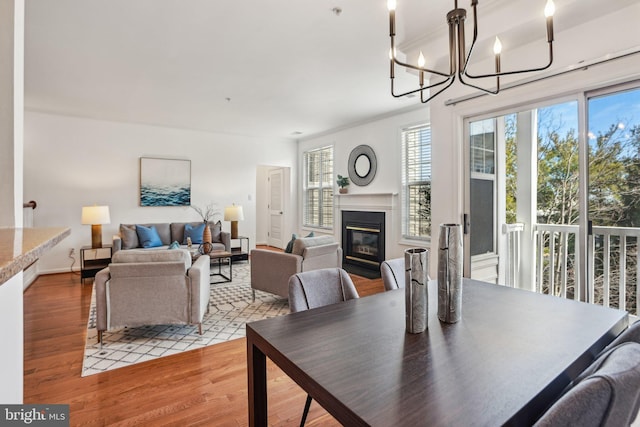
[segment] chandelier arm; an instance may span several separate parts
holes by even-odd
[[[477,5],[477,1],[472,1],[473,15],[473,37],[472,42],[467,55],[464,61],[464,64],[460,64],[463,71],[462,72],[466,74],[466,70],[468,65],[470,61],[471,56],[477,41],[478,35],[477,11],[476,9]]]
[[[500,83],[498,78],[497,80],[497,84],[496,89],[492,90],[486,89],[468,82],[463,79],[463,75],[462,73],[458,73],[458,79],[459,77],[461,83],[465,85],[479,90],[485,93],[493,95],[497,95],[499,93],[500,89]]]
[[[425,90],[439,86],[448,82],[451,82],[445,88],[449,87],[455,80],[455,74],[439,82],[426,86],[417,89],[411,90],[401,94],[394,94],[394,78],[391,79],[391,92],[392,96],[397,98],[416,93],[421,91],[421,97],[422,99],[422,94]]]
[[[421,103],[425,104],[432,100],[434,98],[438,95],[443,92],[451,86],[455,81],[455,75],[453,75],[449,83],[449,84],[442,88],[425,100],[423,100],[423,92],[421,92]]]
[[[438,71],[420,67],[416,66],[400,61],[394,56],[393,61],[395,64],[418,71],[426,72],[427,73],[434,74],[447,78],[449,78],[455,74],[455,72],[449,74]]]
[[[484,78],[493,77],[498,77],[502,76],[519,74],[523,73],[532,72],[542,71],[548,69],[552,65],[553,59],[553,46],[552,42],[548,42],[549,46],[549,59],[547,64],[543,66],[536,68],[521,70],[508,71],[489,74],[473,75],[468,73],[465,68],[464,75],[472,79]]]

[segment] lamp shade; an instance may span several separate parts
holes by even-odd
[[[82,214],[81,223],[85,225],[110,224],[110,215],[108,206],[89,206],[82,208]]]
[[[243,210],[242,206],[239,206],[234,205],[226,207],[225,206],[224,216],[224,220],[227,221],[240,221],[244,220]]]

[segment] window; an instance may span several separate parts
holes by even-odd
[[[329,228],[333,227],[333,147],[329,146],[304,153],[304,185],[303,225],[312,227]]]
[[[422,125],[402,130],[402,158],[403,180],[402,184],[403,218],[403,237],[425,239],[431,235],[431,130],[429,125]]]

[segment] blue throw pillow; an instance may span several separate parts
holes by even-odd
[[[177,241],[173,241],[169,246],[168,249],[179,249],[180,247],[179,243]]]
[[[183,244],[186,245],[187,243],[187,238],[190,237],[193,244],[201,244],[202,242],[203,235],[206,224],[204,222],[196,226],[189,224],[185,225],[184,233],[184,237]]]
[[[136,225],[136,232],[138,236],[140,243],[143,248],[149,248],[162,246],[163,244],[157,231],[155,226],[147,227],[139,225]]]

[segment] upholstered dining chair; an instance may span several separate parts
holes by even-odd
[[[638,413],[640,402],[640,344],[633,342],[625,342],[611,349],[597,358],[574,382],[573,386],[552,405],[538,421],[534,426],[541,427],[567,426],[572,425],[584,427],[595,426],[613,427],[631,425]]]
[[[609,344],[606,348],[602,353],[625,342],[633,342],[640,343],[640,319],[631,325]]]
[[[343,268],[327,268],[298,273],[291,276],[288,283],[289,291],[289,300],[290,312],[293,313],[359,298],[358,293],[348,273]],[[305,425],[312,399],[310,395],[307,395],[304,409],[300,425],[301,427]]]
[[[381,263],[380,268],[381,276],[385,290],[387,291],[405,287],[405,263],[404,258],[395,258],[397,259],[386,260]]]

